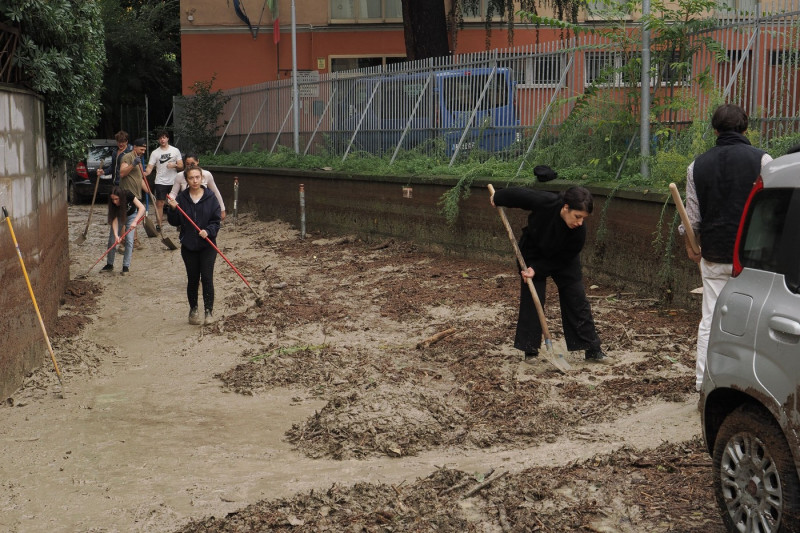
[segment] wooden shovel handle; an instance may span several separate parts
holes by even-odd
[[[669,187],[672,197],[677,209],[686,233],[687,238],[691,248],[696,253],[700,253],[700,247],[697,243],[693,229],[691,225],[678,189],[675,183],[670,183]]]
[[[89,216],[87,222],[87,227],[86,225],[87,231],[90,224],[97,195],[99,185],[100,177],[99,175],[96,175],[96,180],[91,203]]]
[[[504,211],[503,207],[495,206],[501,218],[517,258],[519,265],[522,270],[526,270],[527,267],[516,240],[512,229]],[[530,278],[524,278],[533,298],[543,333],[546,342],[551,340],[544,313],[538,294]],[[495,190],[491,183],[487,186],[492,197],[494,196]]]

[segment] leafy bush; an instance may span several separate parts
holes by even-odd
[[[27,0],[14,2],[0,2],[0,12],[6,21],[21,30],[21,37],[13,61],[22,70],[24,84],[45,98],[47,140],[51,158],[68,160],[81,157],[85,152],[87,141],[91,138],[100,113],[99,97],[103,69],[106,62],[104,35],[97,2],[93,0]]]
[[[190,97],[179,96],[177,100],[180,116],[180,120],[176,120],[176,136],[180,138],[184,152],[195,152],[202,153],[214,150],[218,142],[217,137],[220,127],[219,120],[225,105],[231,99],[220,90],[211,91],[216,76],[212,76],[211,80],[205,81],[197,81],[190,86],[194,95]]]

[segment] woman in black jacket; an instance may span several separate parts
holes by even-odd
[[[551,276],[558,288],[564,334],[568,351],[585,350],[585,360],[598,361],[605,359],[606,355],[602,350],[584,288],[580,255],[586,239],[586,229],[583,222],[593,211],[593,200],[590,192],[582,187],[573,187],[561,194],[521,187],[498,190],[491,199],[491,205],[529,210],[528,224],[523,230],[518,245],[528,268],[520,273],[525,278],[531,278],[541,303],[545,303],[546,279]],[[542,332],[532,297],[523,281],[521,289],[519,313],[514,346],[525,353],[525,359],[529,360],[538,355]]]
[[[187,271],[187,295],[190,307],[189,324],[201,325],[198,309],[198,287],[202,281],[205,313],[204,324],[208,325],[214,322],[213,312],[214,298],[213,271],[217,253],[215,249],[206,239],[216,243],[216,236],[220,228],[221,210],[218,200],[212,192],[202,186],[202,170],[198,165],[185,171],[184,175],[189,187],[180,192],[175,199],[169,198],[168,222],[174,226],[180,227],[181,254]],[[175,207],[180,207],[194,222],[201,229],[199,233],[192,223]]]

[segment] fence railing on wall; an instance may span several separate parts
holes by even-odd
[[[641,90],[639,78],[625,73],[624,65],[636,63],[642,51],[618,44],[595,32],[558,41],[314,76],[312,80],[298,80],[299,141],[304,154],[327,154],[345,159],[361,153],[390,156],[393,163],[402,149],[448,157],[451,163],[464,154],[508,160],[522,159],[521,170],[532,147],[554,142],[581,98],[596,97],[597,115],[630,105]],[[664,65],[653,64],[654,75],[650,90],[653,97],[680,96],[685,105],[664,110],[655,120],[673,129],[680,129],[699,117],[708,117],[711,105],[722,100],[739,104],[748,110],[763,139],[799,132],[800,90],[797,78],[800,67],[800,29],[796,4],[772,5],[777,13],[752,16],[747,14],[715,15],[715,27],[688,38],[694,47],[701,37],[710,37],[722,47],[716,50],[703,46],[691,57],[688,72],[677,75]],[[216,149],[228,152],[294,146],[290,114],[293,104],[291,79],[224,91],[229,100],[220,119],[224,130]],[[702,77],[711,83],[696,83]],[[637,133],[633,127],[627,138]]]

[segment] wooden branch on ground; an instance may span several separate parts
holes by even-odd
[[[417,349],[428,347],[438,342],[443,339],[456,333],[457,329],[455,328],[451,328],[435,334],[419,342],[416,346]]]
[[[510,533],[512,530],[507,518],[507,514],[505,508],[503,504],[497,504],[498,512],[498,516],[501,527],[504,533]]]
[[[505,471],[500,474],[494,478],[488,479],[474,487],[467,492],[463,496],[462,494],[462,499],[465,499],[473,495],[489,485],[495,481],[504,477],[508,474],[508,471]]]
[[[463,481],[444,490],[439,493],[439,496],[445,495],[449,493],[460,489],[465,487],[474,481],[474,477],[470,476]],[[490,468],[490,470],[484,475],[484,479],[488,478],[494,472],[494,468]]]

